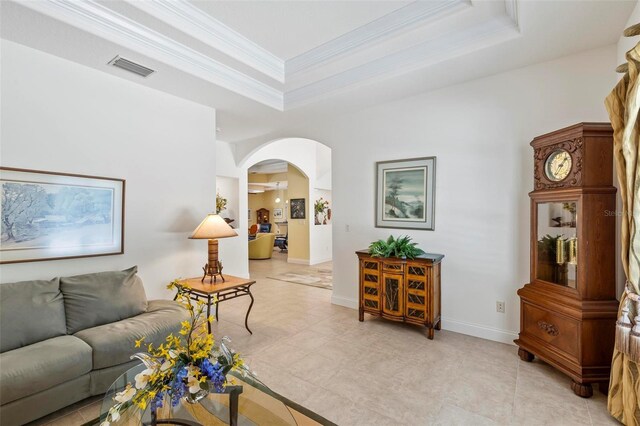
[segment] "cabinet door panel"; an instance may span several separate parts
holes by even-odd
[[[389,274],[383,274],[383,311],[388,314],[402,316],[403,314],[403,304],[404,294],[403,283],[404,279],[403,275]]]
[[[380,290],[380,262],[373,260],[361,260],[361,267],[360,278],[362,289],[362,305],[364,309],[373,312],[379,312],[380,308],[381,291]]]

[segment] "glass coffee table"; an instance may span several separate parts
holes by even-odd
[[[231,393],[211,393],[194,405],[183,400],[175,407],[170,407],[169,402],[157,410],[157,424],[202,425],[236,425],[240,426],[277,425],[287,426],[294,425],[306,426],[317,425],[335,425],[333,423],[271,390],[257,379],[250,377],[244,377],[232,371],[228,377],[234,381]],[[117,378],[105,395],[100,412],[100,417],[93,423],[98,425],[104,421],[110,408],[114,405],[113,396],[125,388],[127,383],[135,383],[134,376],[144,370],[144,365],[140,364],[131,368]],[[122,417],[114,425],[153,425],[151,409],[147,408],[141,415],[139,410],[132,411],[136,414]],[[174,422],[167,421],[174,418]]]

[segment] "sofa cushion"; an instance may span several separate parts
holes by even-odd
[[[81,340],[72,336],[59,336],[0,354],[0,404],[5,404],[23,397],[37,393],[81,376],[90,372],[92,368],[92,348]]]
[[[63,297],[60,291],[59,278],[48,281],[42,281],[36,280],[10,283],[0,285],[0,352],[4,352],[25,346],[54,337],[66,334],[65,315]]]
[[[171,333],[177,334],[180,329],[180,322],[190,317],[186,309],[176,302],[165,300],[153,300],[148,303],[148,312],[127,319],[80,331],[74,335],[81,339],[91,346],[93,350],[93,369],[100,369],[124,363],[130,361],[130,356],[137,352],[146,352],[148,343],[153,343],[154,347],[165,342],[167,336]],[[144,345],[139,348],[135,348],[135,341],[145,336]]]
[[[70,277],[64,277],[60,279],[60,287],[63,294],[66,317],[66,326],[68,334],[73,334],[81,330],[129,318],[146,311],[147,307],[147,301],[142,281],[136,274],[137,266],[123,271],[112,271],[87,274]]]

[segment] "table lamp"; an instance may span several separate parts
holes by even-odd
[[[237,236],[237,232],[229,226],[221,216],[211,213],[205,218],[189,237],[191,239],[208,239],[208,262],[203,268],[204,274],[201,282],[203,282],[207,276],[211,277],[210,283],[215,283],[218,275],[220,276],[223,282],[225,282],[222,272],[222,264],[218,259],[218,239]]]

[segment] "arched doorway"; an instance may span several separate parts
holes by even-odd
[[[251,238],[249,228],[253,225],[264,225],[263,230],[277,235],[280,240],[287,238],[286,250],[275,246],[271,261],[280,261],[273,269],[284,269],[281,263],[309,266],[321,265],[332,260],[332,233],[331,218],[332,214],[331,189],[331,149],[316,141],[300,138],[285,138],[269,142],[255,149],[238,162],[239,174],[240,222],[246,225],[247,239]],[[249,247],[247,247],[247,269],[250,273],[249,258]],[[264,268],[267,261],[262,261],[259,267]],[[308,270],[318,274],[319,268]],[[262,208],[260,218],[257,216]]]

